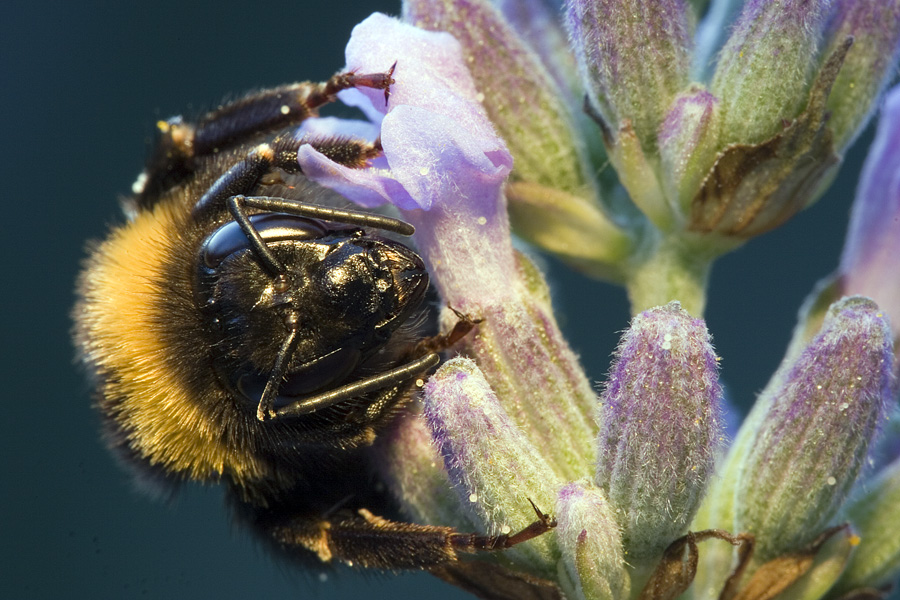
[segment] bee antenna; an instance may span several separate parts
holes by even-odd
[[[226,202],[229,211],[248,239],[253,250],[262,263],[265,269],[275,278],[286,274],[286,267],[270,250],[250,220],[246,212],[246,197],[242,195],[236,195],[228,198]]]
[[[268,417],[273,419],[276,415],[274,409],[274,400],[284,376],[291,358],[298,344],[299,340],[297,323],[299,319],[296,313],[291,313],[287,319],[289,331],[279,350],[272,370],[268,378],[257,408],[257,419],[263,421]]]

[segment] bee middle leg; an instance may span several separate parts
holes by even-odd
[[[179,116],[157,123],[160,138],[136,188],[134,200],[139,207],[151,207],[163,192],[188,179],[194,174],[198,160],[298,125],[310,117],[317,116],[319,108],[335,100],[338,92],[349,88],[366,87],[384,90],[386,100],[392,85],[393,65],[386,73],[360,74],[350,72],[338,73],[325,82],[301,82],[255,92],[234,101],[226,103],[192,123]],[[360,166],[380,150],[380,145],[334,138],[311,142],[313,146],[320,146],[326,155],[349,166]]]

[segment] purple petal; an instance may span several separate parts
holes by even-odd
[[[389,112],[382,123],[382,146],[393,176],[401,183],[417,204],[411,207],[399,206],[404,209],[419,208],[429,210],[438,199],[446,210],[462,210],[496,202],[495,194],[506,178],[512,166],[512,160],[499,138],[492,132],[487,136],[474,135],[471,123],[455,119],[447,114],[437,113],[411,105],[401,105]]]
[[[305,120],[298,129],[298,137],[331,137],[335,136],[348,137],[370,141],[374,141],[378,136],[379,130],[377,124],[367,121],[352,119],[345,119],[334,117],[319,117]]]
[[[304,174],[310,179],[341,194],[350,200],[363,206],[372,207],[389,202],[402,206],[416,207],[415,202],[389,171],[372,169],[354,169],[335,163],[308,145],[302,145],[298,150],[298,161]]]
[[[386,72],[395,62],[394,80],[389,101],[385,107],[383,91],[363,88],[359,91],[369,98],[375,108],[383,113],[398,105],[413,105],[470,122],[471,102],[478,107],[477,92],[463,60],[459,44],[450,34],[425,31],[379,13],[375,13],[354,28],[346,50],[347,68],[362,73]],[[489,123],[485,123],[487,130],[491,131]]]

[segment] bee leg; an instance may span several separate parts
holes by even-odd
[[[415,347],[411,354],[415,356],[421,355],[425,353],[438,353],[451,348],[477,326],[484,319],[478,318],[474,318],[449,306],[448,308],[455,313],[458,319],[454,326],[448,333],[435,335],[421,340]]]
[[[352,398],[360,397],[375,391],[388,388],[412,379],[425,372],[439,363],[440,359],[436,353],[429,353],[421,357],[390,370],[314,396],[304,398],[275,410],[272,416],[279,417],[296,416],[313,413],[327,407]],[[266,401],[267,406],[272,403],[270,399]]]
[[[195,159],[213,154],[260,136],[298,125],[308,118],[316,115],[320,107],[335,100],[337,92],[354,87],[367,87],[384,90],[386,100],[389,95],[390,86],[393,82],[393,65],[387,72],[370,74],[338,73],[325,82],[301,82],[255,92],[224,105],[206,114],[195,123],[186,122],[179,116],[156,123],[161,135],[155,151],[135,186],[134,200],[139,207],[149,207],[156,201],[161,193],[191,176],[195,169]],[[365,154],[367,144],[344,141],[350,148],[349,153]],[[326,149],[339,145],[340,139],[322,140],[322,144]],[[352,150],[355,144],[361,146],[357,151]]]
[[[194,127],[193,150],[195,154],[210,154],[230,145],[247,141],[260,134],[271,133],[299,124],[308,118],[317,116],[319,108],[336,100],[338,92],[351,88],[366,87],[384,90],[386,99],[389,95],[390,85],[394,83],[392,76],[394,69],[393,65],[386,73],[358,74],[351,72],[338,73],[325,82],[302,82],[260,91],[227,104],[201,118]]]
[[[243,207],[290,214],[340,223],[378,228],[404,235],[410,235],[415,231],[412,226],[400,220],[361,211],[335,209],[313,205],[298,201],[264,196],[248,196],[256,188],[261,178],[273,169],[279,168],[290,173],[300,173],[300,168],[297,159],[297,149],[309,141],[298,140],[290,136],[282,136],[270,143],[264,143],[257,146],[215,181],[195,205],[191,213],[195,219],[202,219],[207,213],[228,208],[236,219],[239,208],[234,206],[233,198],[243,198],[237,202]],[[358,142],[362,147],[366,142]]]
[[[324,562],[338,561],[351,565],[392,570],[399,569],[426,569],[458,561],[461,554],[504,550],[548,532],[556,526],[556,520],[536,509],[538,519],[517,534],[491,536],[469,533],[461,533],[450,527],[431,526],[391,521],[375,515],[365,509],[328,518],[295,519],[286,525],[275,527],[271,532],[276,541],[286,547],[302,547],[312,551]]]

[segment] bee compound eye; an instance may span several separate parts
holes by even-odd
[[[274,242],[286,240],[304,241],[324,238],[329,234],[319,222],[306,218],[274,213],[250,215],[250,222],[265,242]],[[208,268],[215,269],[228,257],[237,252],[251,249],[251,243],[236,221],[230,221],[220,227],[206,239],[202,251],[202,260]]]

